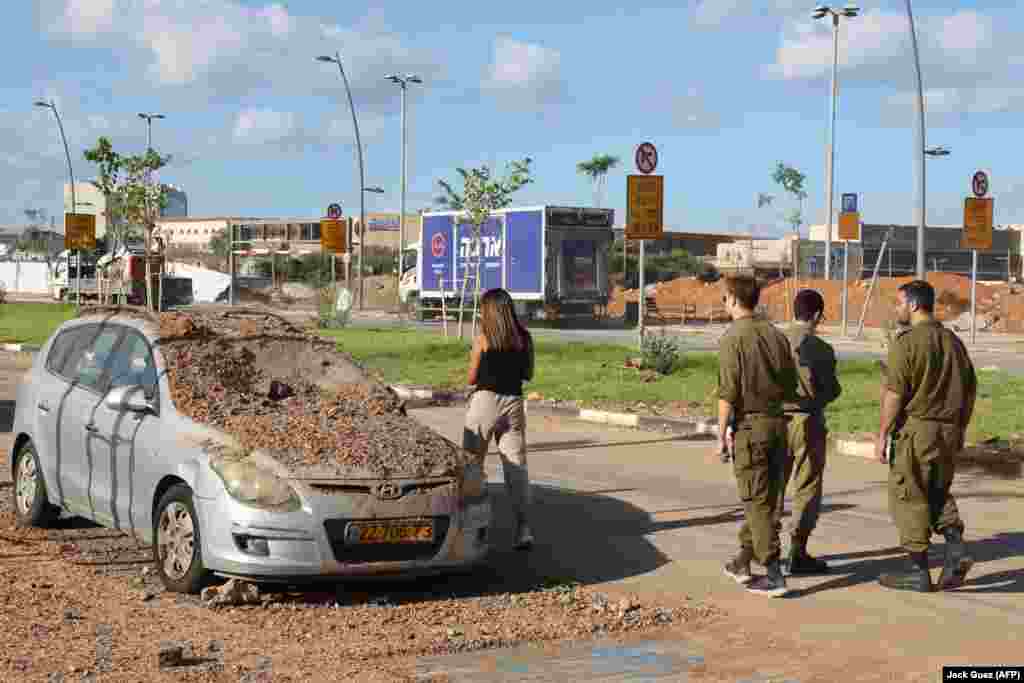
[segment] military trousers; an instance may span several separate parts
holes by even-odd
[[[782,517],[784,510],[784,500],[787,487],[791,489],[792,509],[790,532],[795,542],[805,543],[815,528],[820,514],[823,491],[823,476],[826,464],[827,434],[824,418],[821,414],[792,413],[787,428],[787,443],[788,449],[779,496],[776,525],[778,532],[782,531]]]
[[[944,529],[963,526],[955,500],[950,490],[954,478],[956,453],[960,447],[961,429],[956,425],[909,418],[900,431],[895,442],[888,483],[890,513],[899,533],[901,547],[909,552],[920,553],[929,548],[932,533],[942,534]]]
[[[777,522],[787,449],[786,417],[758,416],[745,418],[738,424],[734,437],[734,470],[739,496],[743,504],[745,520],[739,532],[740,547],[749,552],[759,564],[766,565],[780,558],[780,546]]]

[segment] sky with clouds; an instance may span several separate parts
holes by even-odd
[[[52,112],[31,106],[40,96],[55,101],[65,122],[76,178],[87,179],[95,171],[81,154],[103,134],[125,153],[144,150],[147,131],[137,112],[161,112],[168,118],[153,123],[154,147],[174,158],[160,178],[186,189],[192,214],[318,217],[332,200],[358,213],[358,176],[351,116],[337,67],[314,61],[319,54],[341,54],[350,81],[365,152],[367,185],[380,185],[387,193],[368,196],[368,210],[398,210],[400,181],[400,95],[386,74],[417,73],[425,82],[408,90],[408,208],[425,208],[437,194],[437,179],[454,179],[456,166],[498,165],[529,155],[537,180],[517,197],[521,204],[593,205],[595,195],[575,164],[599,153],[619,156],[622,164],[608,176],[605,203],[624,219],[626,173],[634,173],[634,147],[643,140],[656,144],[666,190],[666,228],[781,234],[783,213],[795,205],[770,178],[780,160],[806,173],[805,218],[814,224],[823,220],[832,50],[831,25],[811,18],[813,5],[792,0],[706,0],[642,2],[629,8],[611,1],[483,3],[454,0],[439,3],[230,0],[39,0],[8,4],[0,31],[0,56],[8,66],[0,87],[0,223],[23,223],[25,209],[40,207],[59,216],[67,164]],[[989,169],[997,223],[1024,223],[1024,180],[1018,132],[1024,120],[1024,17],[1013,0],[914,3],[926,98],[928,144],[949,147],[952,156],[928,160],[928,214],[934,224],[958,223],[974,170]],[[914,68],[903,1],[864,3],[861,16],[841,22],[835,193],[859,192],[862,217],[867,222],[912,223],[915,203]],[[760,191],[779,195],[772,207],[756,209]]]

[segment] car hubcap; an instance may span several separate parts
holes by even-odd
[[[164,508],[160,518],[158,533],[158,540],[160,556],[165,575],[173,580],[179,580],[187,574],[192,564],[194,544],[194,529],[192,517],[185,505],[179,502],[173,502]]]
[[[19,512],[23,515],[29,514],[35,500],[37,485],[37,476],[35,460],[31,452],[24,452],[18,470],[18,478],[16,486],[16,498]]]

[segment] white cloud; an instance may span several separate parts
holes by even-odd
[[[325,23],[318,18],[290,13],[282,3],[252,5],[232,0],[39,0],[39,24],[52,40],[106,47],[113,51],[120,61],[118,76],[125,81],[118,89],[132,88],[133,93],[170,89],[181,102],[226,102],[271,91],[278,96],[326,96],[344,102],[344,91],[329,65],[314,63],[313,56],[334,53],[340,45],[353,92],[365,109],[379,109],[393,105],[393,89],[381,79],[381,74],[397,71],[417,73],[427,80],[439,78],[441,69],[432,53],[411,49],[395,34],[363,25],[346,27]]]
[[[281,112],[270,109],[264,109],[247,110],[240,113],[236,119],[233,131],[233,136],[235,140],[244,144],[264,144],[282,141],[294,136],[298,129],[295,114],[290,112]]]
[[[561,54],[557,50],[500,36],[495,43],[494,58],[482,86],[484,90],[496,96],[506,104],[522,108],[537,108],[557,102],[565,95],[565,83],[561,74]]]

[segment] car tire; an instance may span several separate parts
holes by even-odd
[[[194,594],[201,591],[209,574],[202,560],[201,539],[198,516],[195,511],[191,489],[185,484],[176,484],[169,488],[160,499],[155,512],[153,534],[153,554],[156,572],[167,590],[172,592]]]
[[[50,525],[59,515],[59,509],[49,503],[46,487],[37,453],[31,440],[20,448],[15,456],[14,479],[12,488],[16,521],[18,527],[33,527],[44,528]]]

